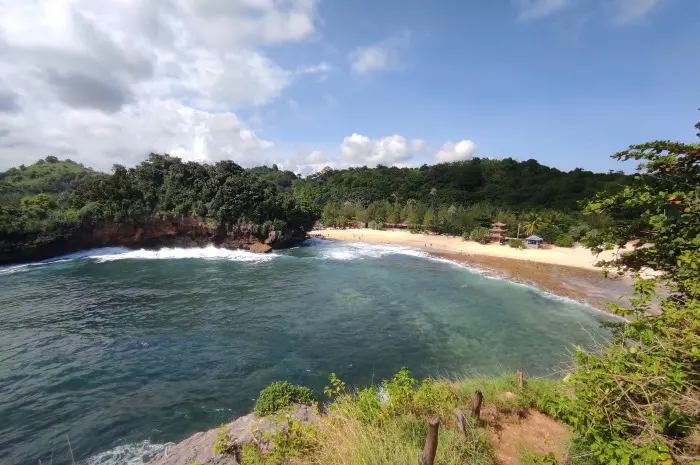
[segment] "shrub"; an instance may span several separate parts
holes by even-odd
[[[222,424],[219,428],[213,447],[212,452],[215,454],[227,454],[232,452],[233,446],[232,439],[228,433],[225,424]]]
[[[564,234],[559,236],[558,236],[555,241],[555,245],[559,247],[573,247],[574,243],[574,241],[573,237],[569,235]]]
[[[307,387],[295,385],[285,382],[275,382],[270,385],[261,391],[255,406],[255,413],[261,416],[269,415],[275,413],[279,410],[294,404],[309,404],[313,403],[314,399],[312,391]]]
[[[382,381],[382,386],[388,395],[388,400],[386,404],[387,409],[392,413],[403,413],[410,409],[413,401],[414,388],[417,383],[416,379],[412,378],[407,368],[402,368],[389,380]]]
[[[432,414],[439,414],[444,417],[451,416],[457,406],[457,396],[448,385],[442,384],[430,379],[426,379],[421,384],[413,397],[413,408],[415,413],[423,415]]]
[[[508,242],[509,247],[517,249],[524,249],[526,248],[526,244],[524,240],[518,239],[509,239]]]
[[[470,239],[480,243],[484,243],[488,242],[490,232],[488,228],[482,227],[477,227],[471,231],[470,235]]]
[[[249,444],[243,447],[242,452],[243,460],[242,465],[275,465],[289,463],[290,459],[304,456],[310,454],[317,447],[319,431],[317,426],[313,423],[303,424],[298,419],[289,419],[286,425],[274,431],[265,433],[263,438],[271,444],[272,448],[266,453],[260,452],[253,444]]]

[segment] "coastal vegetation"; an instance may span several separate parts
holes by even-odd
[[[236,236],[246,234],[264,241],[273,231],[282,236],[289,232],[300,232],[301,238],[311,228],[318,215],[315,211],[295,200],[292,195],[231,161],[220,161],[213,165],[190,162],[166,155],[151,154],[147,160],[132,168],[115,165],[110,174],[89,171],[69,161],[59,162],[50,156],[25,169],[10,169],[0,176],[4,201],[0,205],[0,249],[14,247],[18,244],[35,245],[69,240],[78,231],[89,231],[111,224],[139,225],[156,218],[193,219],[210,228],[221,228],[219,233]],[[102,245],[122,245],[117,243],[106,243]],[[11,260],[13,252],[7,252]]]
[[[242,222],[252,223],[254,229],[262,232],[276,229],[310,227],[315,217],[313,212],[302,207],[288,194],[231,161],[222,161],[212,165],[183,161],[179,158],[166,155],[151,154],[147,160],[132,168],[115,165],[111,174],[77,171],[70,176],[64,175],[56,181],[57,174],[73,166],[72,162],[49,162],[42,160],[22,171],[18,182],[15,168],[2,173],[3,188],[7,196],[22,192],[30,193],[16,202],[3,202],[0,212],[0,231],[7,233],[22,233],[44,231],[63,226],[96,225],[108,222],[135,222],[151,216],[193,216],[231,229]],[[40,173],[32,182],[25,179],[24,171]],[[39,168],[46,165],[60,167],[64,169],[47,170]]]
[[[472,160],[417,168],[352,168],[345,170],[325,170],[292,184],[295,195],[316,204],[322,210],[321,221],[325,226],[338,227],[372,222],[388,225],[403,225],[413,232],[424,232],[476,237],[480,242],[482,228],[487,228],[494,222],[505,222],[507,236],[538,234],[550,243],[562,236],[569,236],[578,241],[587,233],[609,225],[611,220],[605,215],[583,217],[578,203],[600,191],[618,191],[632,178],[619,172],[600,174],[577,169],[567,173],[541,165],[535,161],[517,162],[511,159],[495,160],[477,158]]]

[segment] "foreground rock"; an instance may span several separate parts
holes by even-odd
[[[204,465],[240,465],[240,454],[213,454],[213,448],[216,438],[219,433],[218,428],[207,431],[198,433],[171,447],[148,462],[148,465],[189,465],[194,462],[198,462]],[[293,418],[305,424],[318,422],[319,418],[310,406],[296,406],[288,417],[278,418],[258,418],[254,413],[239,418],[227,424],[225,428],[234,445],[234,449],[240,452],[240,448],[244,445],[255,441],[263,450],[270,445],[264,443],[264,436],[266,432],[273,432],[287,426],[287,418]]]
[[[212,225],[197,217],[179,217],[161,218],[153,217],[131,223],[111,223],[94,227],[65,227],[50,231],[30,234],[10,234],[0,238],[0,265],[4,264],[37,261],[92,248],[107,247],[147,248],[176,247],[200,247],[212,245],[229,249],[244,249],[259,252],[268,252],[272,249],[294,246],[306,238],[306,232],[298,230],[281,232],[273,231],[263,238],[256,236],[248,224],[242,224],[233,229],[228,229],[221,225]]]

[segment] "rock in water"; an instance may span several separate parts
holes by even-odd
[[[249,248],[250,251],[256,253],[268,253],[272,250],[272,246],[263,243],[257,242],[252,244],[251,244]]]

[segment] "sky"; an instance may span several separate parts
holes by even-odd
[[[661,139],[696,141],[693,125],[700,120],[700,3],[696,0],[73,0],[0,0],[0,170],[53,155],[107,171],[116,163],[134,167],[151,152],[166,153],[188,160],[211,162],[229,158],[246,167],[276,163],[282,168],[308,175],[325,167],[393,165],[415,166],[480,157],[530,159],[568,171],[577,167],[599,171],[635,168],[610,159],[610,155],[632,144]]]

